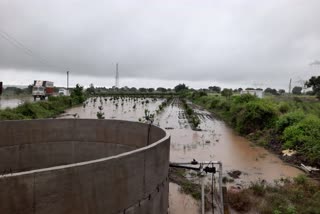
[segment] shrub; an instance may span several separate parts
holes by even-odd
[[[305,114],[301,111],[293,111],[295,112],[291,112],[284,115],[280,116],[276,123],[276,128],[279,132],[283,132],[283,130],[287,127],[295,124],[302,120],[305,116]]]
[[[285,142],[283,146],[284,148],[295,149],[299,150],[301,153],[306,155],[309,160],[313,161],[319,161],[320,159],[320,119],[313,115],[309,115],[304,119],[296,124],[288,127],[284,130],[283,134],[283,138]]]
[[[0,110],[0,120],[20,120],[25,119],[25,116],[19,113],[14,112],[14,110],[10,109],[6,109],[4,110]]]
[[[259,99],[255,96],[250,94],[243,94],[239,96],[234,96],[233,98],[233,102],[236,104],[240,104],[247,103],[251,101],[253,101]]]
[[[230,110],[231,106],[231,105],[230,101],[225,100],[221,100],[217,105],[217,108],[221,110],[228,111]]]
[[[256,100],[254,100],[242,105],[240,108],[234,109],[235,112],[230,112],[236,117],[235,121],[236,123],[236,127],[239,132],[244,134],[248,134],[257,130],[261,130],[272,125],[275,121],[277,116],[277,111],[274,104],[268,101],[260,99]]]
[[[193,114],[193,110],[191,108],[187,108],[186,111],[187,115],[190,116]]]
[[[306,175],[302,174],[299,175],[295,177],[294,178],[294,182],[299,185],[305,185],[307,183],[307,179]]]
[[[228,192],[228,198],[230,206],[237,211],[242,212],[248,212],[251,208],[252,204],[248,193],[245,191],[241,191],[243,192]]]
[[[215,98],[212,99],[209,107],[211,109],[215,109],[219,103],[220,101],[220,99],[219,99],[215,97]]]
[[[253,192],[254,195],[259,196],[264,196],[266,192],[266,187],[265,182],[264,182],[260,180],[259,180],[255,182],[253,182],[251,183],[250,188]]]
[[[289,104],[285,102],[281,102],[279,105],[279,111],[282,113],[287,113],[288,112],[290,108]]]

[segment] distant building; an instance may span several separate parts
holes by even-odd
[[[250,94],[258,97],[259,98],[263,98],[264,94],[262,90],[258,90],[252,89],[254,90],[244,90],[239,93],[242,94]]]
[[[69,96],[69,91],[68,90],[64,88],[60,88],[58,92],[59,95],[64,96]]]

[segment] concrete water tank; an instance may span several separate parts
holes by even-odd
[[[167,213],[168,205],[168,178],[170,138],[166,132],[160,128],[141,123],[115,120],[68,119],[47,119],[43,120],[7,121],[0,121],[0,213],[11,214],[102,214],[111,213],[149,213],[162,214]]]

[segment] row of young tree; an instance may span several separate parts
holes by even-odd
[[[264,91],[264,93],[272,95],[282,95],[287,92],[283,89],[278,90],[274,88],[269,87],[263,90],[262,88],[238,88],[234,89],[226,88],[222,89],[221,87],[217,86],[211,86],[207,88],[204,88],[197,90],[190,88],[183,83],[175,86],[173,89],[169,88],[160,87],[156,88],[143,88],[127,87],[127,86],[120,88],[116,88],[96,87],[92,84],[85,90],[90,94],[105,92],[111,92],[118,91],[116,92],[147,93],[152,93],[156,92],[161,93],[170,93],[174,92],[179,93],[185,91],[199,91],[207,93],[218,93],[224,96],[228,97],[235,93],[240,93],[244,90],[257,90]],[[316,77],[312,77],[309,81],[307,81],[305,86],[313,89],[308,91],[304,94],[311,95],[316,95],[320,93],[319,88],[320,76]],[[294,86],[290,93],[297,95],[303,94],[303,88],[299,86]]]
[[[243,88],[232,89],[226,88],[222,89],[221,87],[217,86],[211,86],[207,88],[198,90],[200,91],[208,93],[208,92],[217,93],[221,93],[221,95],[226,96],[230,96],[234,93],[239,93],[244,90],[257,90],[264,91],[264,93],[274,95],[281,95],[286,93],[285,89],[280,89],[278,90],[274,88],[269,87],[263,90],[262,88],[247,88],[243,89]],[[320,76],[313,76],[305,83],[305,87],[296,86],[292,88],[292,90],[288,93],[291,93],[297,95],[305,94],[308,95],[316,95],[319,99],[320,97]],[[193,90],[195,89],[190,89],[184,84],[179,84],[174,88],[176,92],[184,91],[185,90]],[[306,92],[305,89],[310,89]]]

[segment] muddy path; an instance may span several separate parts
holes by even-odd
[[[228,186],[237,186],[242,187],[249,184],[253,181],[260,179],[268,182],[272,182],[276,179],[287,177],[293,177],[303,172],[291,166],[285,164],[280,158],[261,147],[256,146],[246,139],[236,134],[222,121],[216,119],[208,112],[193,105],[194,109],[201,121],[200,126],[201,131],[193,131],[187,121],[181,102],[175,98],[164,110],[155,116],[154,124],[163,128],[171,134],[171,140],[170,161],[190,161],[193,159],[200,161],[206,161],[217,160],[222,161],[224,170],[224,176],[228,177],[232,176],[235,170],[241,173],[236,175],[233,182],[228,184]],[[88,100],[86,105],[77,107],[67,110],[63,117],[70,118],[75,116],[81,118],[97,118],[96,114],[101,106],[106,119],[115,119],[137,121],[144,116],[145,108],[154,114],[164,99],[135,99],[113,100],[109,98],[104,98],[100,101],[98,97],[95,103],[93,99]],[[199,203],[189,196],[182,194],[179,190],[179,186],[175,184],[170,184],[170,214],[181,213],[195,213],[195,209],[199,211]]]

